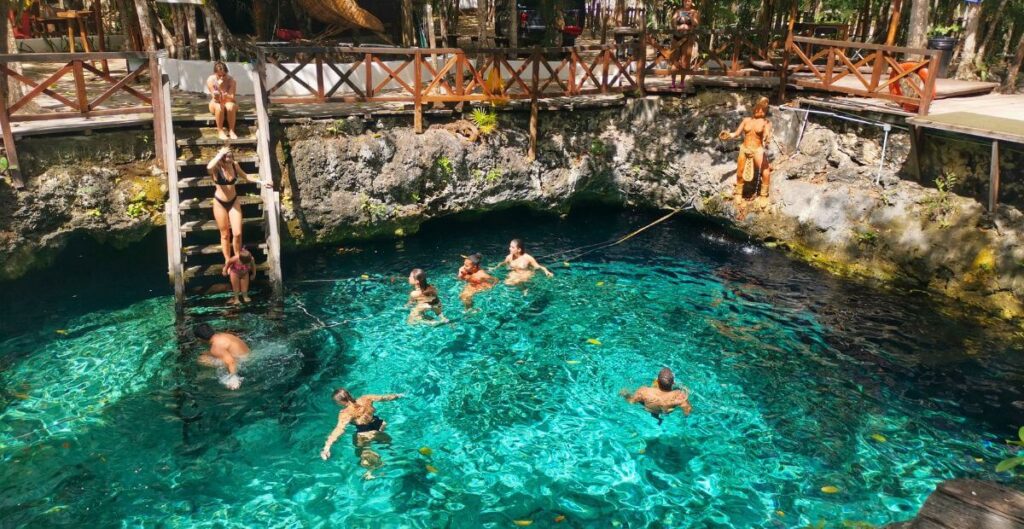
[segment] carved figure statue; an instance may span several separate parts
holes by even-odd
[[[772,136],[771,125],[767,118],[768,102],[767,97],[760,97],[753,108],[752,117],[744,118],[735,132],[722,131],[719,135],[719,140],[726,141],[742,137],[743,141],[737,163],[737,177],[735,189],[735,200],[742,201],[745,184],[754,181],[755,169],[760,173],[759,192],[760,197],[768,197],[770,189],[770,182],[771,168],[766,152],[766,147]]]

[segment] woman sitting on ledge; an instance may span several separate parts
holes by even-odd
[[[214,74],[207,79],[207,88],[211,95],[209,106],[210,111],[214,115],[219,139],[237,139],[235,128],[237,109],[235,98],[237,85],[235,80],[228,73],[227,65],[218,60],[214,65]],[[224,123],[226,117],[228,133],[224,133]]]

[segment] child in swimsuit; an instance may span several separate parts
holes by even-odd
[[[414,288],[409,297],[408,305],[413,305],[407,320],[410,324],[422,322],[434,324],[446,322],[447,320],[441,313],[441,304],[436,287],[428,284],[425,272],[418,268],[411,271],[408,281]],[[432,311],[437,315],[437,320],[427,320],[422,317],[427,311]]]
[[[227,265],[229,271],[232,288],[234,293],[234,297],[228,304],[236,305],[240,304],[239,296],[241,295],[241,300],[247,303],[251,302],[248,292],[250,280],[255,278],[256,270],[255,262],[253,256],[246,248],[242,248],[240,253],[230,258]]]

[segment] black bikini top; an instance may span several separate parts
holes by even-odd
[[[214,177],[214,181],[217,185],[228,186],[234,186],[237,181],[237,173],[233,179],[229,180],[226,177],[226,173],[222,167],[218,167],[218,169]]]

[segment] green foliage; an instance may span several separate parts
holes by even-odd
[[[130,218],[136,218],[148,214],[147,201],[146,193],[144,191],[140,191],[137,195],[134,196],[127,206],[126,213]]]
[[[0,173],[5,172],[9,169],[9,161],[7,157],[5,156],[0,156]]]
[[[489,135],[494,133],[498,127],[498,117],[496,112],[491,111],[481,108],[476,108],[472,110],[471,119],[476,126],[481,135]]]
[[[96,218],[100,218],[102,215],[101,209],[95,208],[94,209],[90,209],[86,214],[91,217]]]
[[[855,230],[855,236],[859,244],[864,245],[875,245],[878,240],[878,232],[869,228],[865,230]]]
[[[607,152],[607,148],[603,142],[599,139],[593,139],[590,145],[589,151],[591,155],[596,156],[603,156]]]
[[[484,178],[484,174],[482,170],[478,169],[474,169],[472,173],[472,176],[474,180],[480,180]]]
[[[938,192],[934,195],[928,197],[923,203],[926,209],[927,215],[930,220],[939,222],[941,228],[945,228],[949,227],[948,217],[956,210],[955,206],[953,205],[951,188],[955,186],[958,181],[957,175],[950,173],[946,173],[934,180]]]
[[[345,121],[343,120],[337,119],[327,126],[325,130],[329,133],[335,135],[342,135],[345,131]]]
[[[931,27],[928,32],[928,37],[949,37],[954,35],[961,27],[957,24],[944,25],[936,24]]]
[[[1024,464],[1024,452],[1019,452],[1016,456],[1005,459],[999,462],[995,468],[995,472],[1009,472]],[[1007,444],[1020,447],[1024,447],[1024,425],[1018,429],[1018,440],[1006,440]]]
[[[485,176],[485,180],[489,183],[494,183],[504,175],[504,170],[496,167],[491,169],[487,172]]]
[[[385,219],[388,213],[388,208],[386,204],[380,202],[370,198],[365,195],[361,195],[361,210],[370,217],[371,222],[376,222]]]
[[[434,165],[437,172],[439,174],[445,178],[449,178],[453,176],[454,172],[454,166],[451,160],[446,155],[442,155],[436,159]]]

